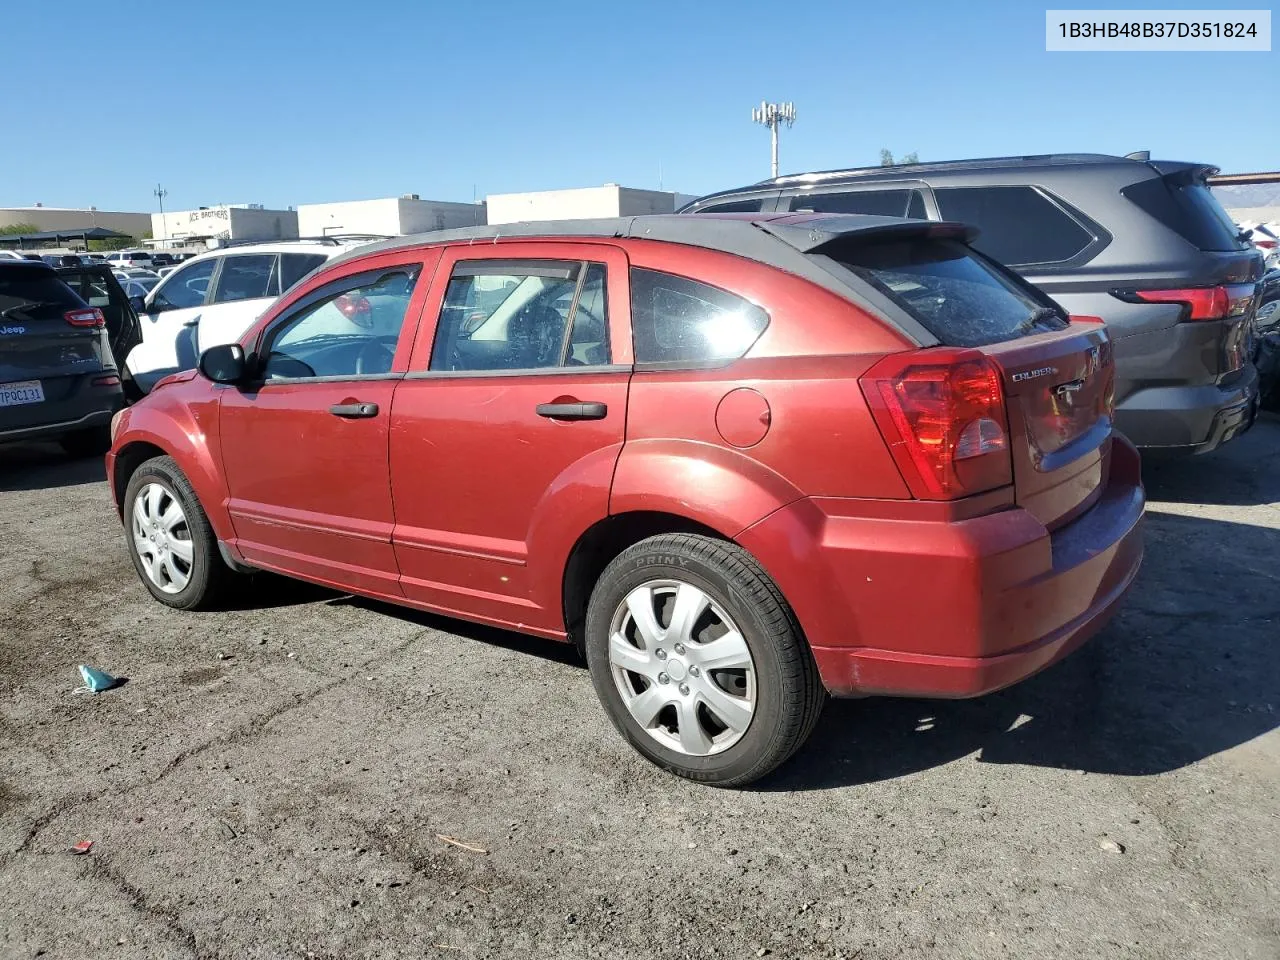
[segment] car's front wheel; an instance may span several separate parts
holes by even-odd
[[[132,561],[143,583],[154,598],[169,606],[180,609],[195,609],[214,605],[225,584],[233,575],[220,556],[213,530],[187,478],[172,458],[165,456],[151,459],[140,465],[128,481],[124,501],[124,520]]]
[[[593,589],[587,616],[586,649],[594,686],[613,723],[636,750],[656,764],[680,776],[718,786],[740,786],[760,778],[788,759],[813,731],[826,696],[798,623],[780,591],[752,556],[734,544],[703,536],[681,534],[653,537],[631,546],[610,563]]]

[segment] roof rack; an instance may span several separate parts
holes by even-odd
[[[847,176],[893,173],[926,172],[931,170],[997,166],[1006,167],[1037,164],[1058,165],[1086,163],[1114,162],[1126,159],[1112,155],[1088,153],[1064,153],[948,160],[849,168],[787,175],[761,181],[758,185],[763,186],[781,184],[813,182]]]
[[[223,249],[251,245],[300,242],[318,243],[330,246],[341,246],[354,241],[372,242],[380,240],[392,239],[392,235],[381,234],[352,233],[348,234],[334,234],[322,236],[264,239],[224,240],[219,241],[218,246],[211,249]]]

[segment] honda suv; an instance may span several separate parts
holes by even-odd
[[[88,304],[44,262],[0,260],[0,441],[24,439],[57,439],[71,456],[102,455],[110,445],[109,421],[124,402],[120,378],[112,355],[104,312]]]
[[[877,217],[778,215],[733,218],[668,216],[479,228],[386,241],[335,258],[283,297],[236,342],[204,351],[198,369],[171,377],[116,419],[108,472],[134,566],[153,597],[177,609],[212,604],[240,571],[262,569],[417,608],[583,645],[597,694],[618,730],[646,758],[683,776],[726,786],[765,775],[799,747],[814,726],[826,694],[972,697],[1016,682],[1070,652],[1109,619],[1140,566],[1143,499],[1137,451],[1112,429],[1113,346],[1097,318],[1068,318],[1048,298],[969,246],[966,226]]]
[[[966,222],[981,229],[975,247],[1011,267],[1071,312],[1103,317],[1114,343],[1117,379],[1116,426],[1142,449],[1167,453],[1205,453],[1248,429],[1257,412],[1258,378],[1249,357],[1256,283],[1262,275],[1262,256],[1211,195],[1205,180],[1219,171],[1209,165],[1090,154],[1070,154],[943,162],[793,175],[701,198],[680,212],[816,211],[886,215]]]

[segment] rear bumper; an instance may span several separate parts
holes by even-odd
[[[1238,436],[1251,426],[1257,410],[1259,382],[1256,369],[1251,362],[1246,364],[1239,379],[1227,388],[1213,384],[1195,386],[1181,385],[1140,388],[1129,395],[1116,409],[1116,427],[1134,443],[1145,450],[1193,454],[1206,453]]]
[[[1070,653],[1107,623],[1136,576],[1143,554],[1141,523],[1145,504],[1137,452],[1125,440],[1115,438],[1109,483],[1094,506],[1066,526],[1051,532],[1019,507],[950,522],[834,516],[831,504],[819,507],[822,517],[804,516],[814,503],[809,500],[778,511],[737,538],[773,572],[805,630],[825,687],[836,696],[891,695],[931,697],[974,697],[1016,683]],[[800,529],[816,529],[821,542],[795,570],[770,550],[796,550]]]
[[[0,409],[0,441],[31,440],[53,438],[80,430],[109,424],[113,414],[124,406],[124,397],[120,386],[93,386],[90,377],[85,377],[83,384],[65,399]]]

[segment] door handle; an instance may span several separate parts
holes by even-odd
[[[379,409],[378,403],[366,402],[353,402],[332,405],[329,409],[330,413],[336,416],[349,419],[370,418],[377,416]]]
[[[607,405],[602,402],[568,402],[566,403],[549,403],[539,404],[536,408],[536,412],[539,416],[551,419],[568,420],[595,420],[604,419],[607,414]]]

